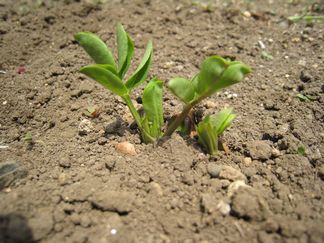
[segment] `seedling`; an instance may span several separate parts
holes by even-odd
[[[215,115],[210,115],[206,116],[206,118],[198,124],[196,128],[198,136],[198,140],[201,145],[212,155],[216,155],[218,151],[218,147],[219,139],[224,130],[228,128],[231,124],[236,115],[232,113],[232,109],[230,108],[226,108],[221,111]]]
[[[292,22],[298,22],[302,20],[306,22],[306,23],[310,23],[315,21],[318,20],[324,20],[324,16],[323,15],[321,16],[316,16],[308,15],[304,14],[306,15],[292,16],[288,17],[288,20]]]
[[[201,66],[200,72],[190,80],[178,77],[170,80],[168,86],[172,93],[184,102],[184,110],[172,121],[171,121],[164,135],[165,136],[170,136],[177,128],[183,124],[183,122],[190,112],[192,108],[202,101],[202,100],[223,89],[229,86],[239,82],[244,78],[244,76],[251,72],[250,68],[241,62],[226,60],[219,56],[212,56],[206,59],[205,59]]]
[[[297,148],[297,154],[302,155],[300,156],[305,156],[306,153],[305,148],[306,147],[301,146]]]
[[[273,60],[273,56],[267,52],[265,51],[264,50],[261,54],[261,56],[263,59],[268,61]]]
[[[33,139],[32,134],[31,132],[27,132],[23,138],[24,141],[28,143],[33,143]]]
[[[91,106],[91,105],[87,107],[83,112],[84,115],[90,118],[96,118],[98,117],[100,112],[98,108],[94,106]]]
[[[132,40],[121,24],[117,24],[116,32],[117,34],[118,62],[116,63],[111,51],[101,39],[93,33],[87,32],[80,32],[75,35],[75,38],[95,62],[96,64],[86,66],[81,68],[80,72],[93,79],[115,94],[119,96],[124,100],[136,122],[141,133],[143,141],[147,143],[151,142],[160,137],[163,125],[162,90],[163,82],[155,78],[150,81],[144,89],[143,98],[143,102],[144,116],[141,117],[131,100],[130,94],[133,89],[143,83],[147,78],[152,59],[153,46],[151,41],[148,42],[143,58],[136,70],[132,73],[128,79],[124,79],[129,68],[134,52],[134,44]]]
[[[296,97],[298,98],[302,101],[306,102],[311,101],[315,101],[317,98],[314,96],[299,94],[297,94]]]
[[[251,71],[249,67],[240,62],[226,60],[218,56],[212,56],[206,59],[201,66],[201,71],[190,80],[182,78],[174,78],[169,81],[168,86],[172,93],[184,102],[185,106],[181,114],[175,117],[173,121],[169,122],[166,132],[162,135],[162,130],[164,123],[162,102],[163,88],[163,82],[154,78],[145,87],[142,98],[144,115],[141,115],[135,108],[130,97],[131,91],[146,80],[152,59],[152,44],[151,40],[147,45],[145,53],[138,67],[128,79],[124,79],[131,62],[134,51],[134,43],[121,24],[118,24],[116,29],[117,35],[118,61],[117,64],[110,50],[100,38],[92,33],[88,32],[79,32],[74,37],[96,63],[83,67],[80,71],[96,81],[115,94],[119,96],[124,100],[135,120],[141,133],[143,141],[147,143],[153,142],[162,136],[165,137],[169,136],[180,126],[187,121],[189,121],[189,129],[185,130],[191,132],[191,129],[194,125],[190,115],[192,108],[204,99],[221,90],[240,81]],[[207,148],[211,154],[217,153],[217,144],[218,138],[229,125],[235,116],[230,109],[226,109],[215,116],[210,116],[197,126],[199,139],[200,143]]]

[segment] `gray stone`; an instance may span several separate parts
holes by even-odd
[[[311,74],[307,71],[303,70],[302,72],[301,70],[300,79],[301,81],[306,82],[310,82],[312,79],[313,78]]]
[[[219,174],[221,170],[221,166],[214,163],[209,163],[207,167],[207,171],[212,178],[218,178],[219,176]]]
[[[23,178],[27,176],[28,173],[26,168],[19,163],[20,162],[10,161],[6,161],[8,162],[0,163],[0,189],[7,187],[8,187],[16,181]]]

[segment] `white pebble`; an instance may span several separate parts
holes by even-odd
[[[117,232],[117,230],[115,229],[111,229],[110,233],[113,235],[115,235]]]
[[[259,39],[258,43],[261,49],[265,49],[265,44],[260,40]]]

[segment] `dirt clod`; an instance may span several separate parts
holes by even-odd
[[[272,149],[268,142],[264,141],[252,141],[248,143],[247,142],[246,148],[247,146],[247,150],[252,159],[259,160],[266,160],[270,158],[272,154]]]
[[[135,201],[135,197],[132,193],[128,192],[106,191],[101,191],[93,194],[91,198],[90,197],[90,202],[92,203],[101,210],[106,211],[116,212],[122,214],[129,213],[131,210],[132,212],[133,204],[134,199]]]
[[[270,211],[267,203],[263,198],[260,193],[253,189],[242,187],[237,190],[232,199],[232,204],[231,202],[233,216],[234,215],[247,220],[260,221],[265,220],[268,216]]]

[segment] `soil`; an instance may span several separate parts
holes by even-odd
[[[0,190],[0,242],[253,242],[324,242],[324,193],[323,66],[323,22],[307,23],[303,22],[289,23],[287,17],[308,11],[313,15],[323,15],[323,2],[274,0],[246,1],[159,1],[155,0],[111,1],[68,0],[12,1],[0,0],[0,8],[1,86],[0,95]],[[133,68],[138,64],[148,40],[154,40],[154,59],[150,74],[166,81],[175,76],[193,77],[203,59],[214,54],[241,61],[252,67],[253,73],[240,83],[204,101],[199,108],[205,114],[215,113],[227,105],[233,107],[237,116],[232,126],[222,137],[230,152],[220,151],[217,156],[211,157],[200,148],[195,138],[188,138],[175,134],[162,144],[143,144],[125,105],[120,99],[77,71],[83,66],[92,62],[73,38],[74,33],[85,30],[95,32],[115,50],[115,25],[120,21],[135,41],[135,57]],[[182,104],[165,89],[165,119],[181,112]],[[131,155],[120,153],[115,145],[126,141],[136,146]],[[98,117],[89,118],[83,114],[88,105],[97,107],[100,111]],[[140,103],[141,86],[132,94],[132,98]],[[297,98],[298,93],[310,98],[305,101]]]

